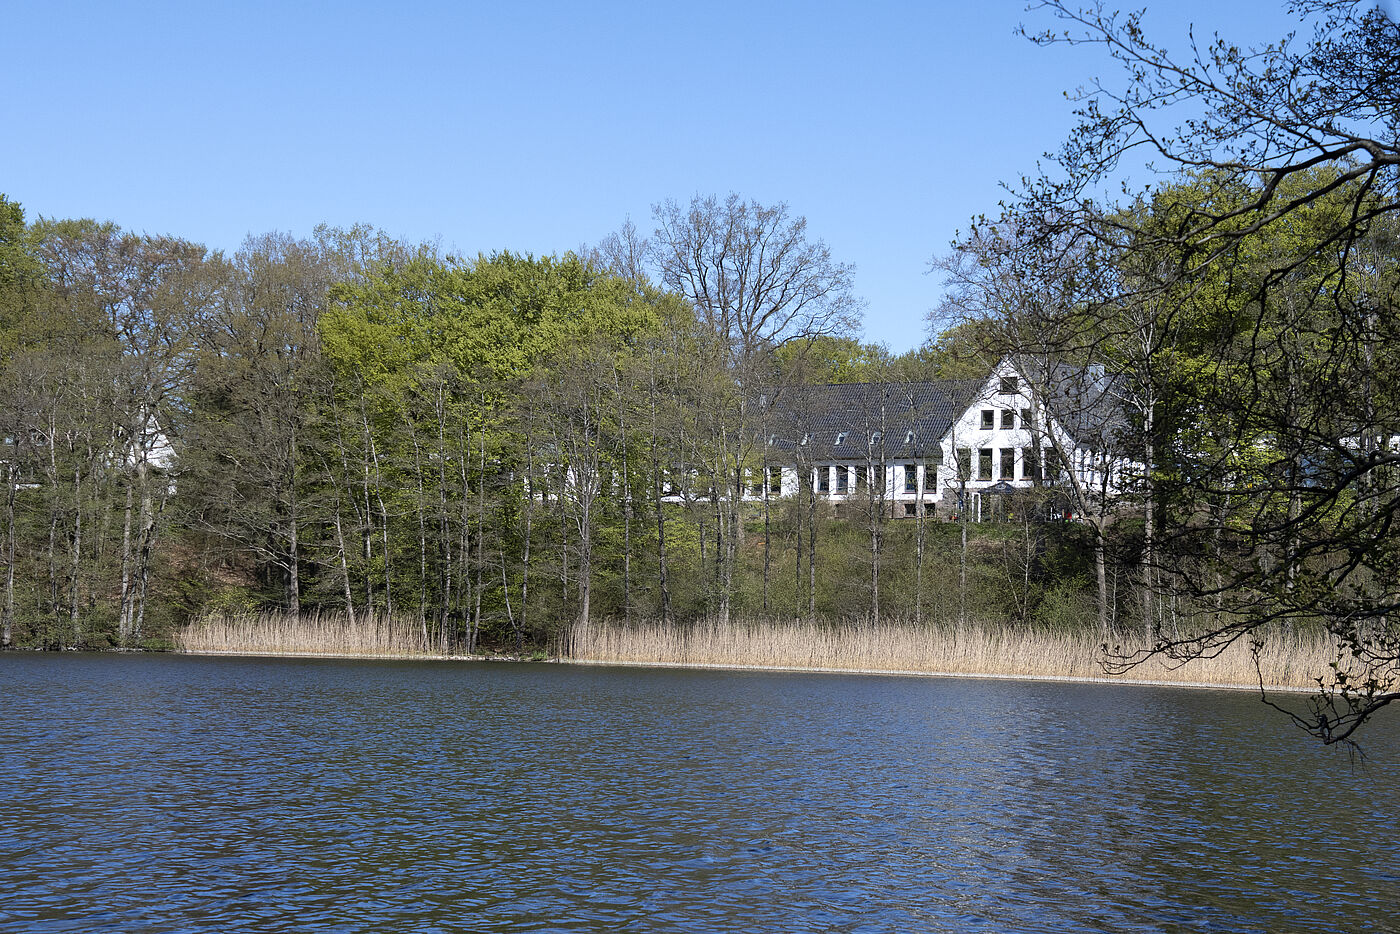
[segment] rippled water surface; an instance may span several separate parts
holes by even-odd
[[[0,753],[0,932],[343,931],[347,932],[526,931],[1399,931],[1400,729],[1386,716],[1367,733],[1367,766],[1311,743],[1246,695],[1195,690],[963,680],[482,664],[8,654],[0,658],[4,711]]]

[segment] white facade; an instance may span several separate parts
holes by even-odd
[[[901,428],[898,437],[887,437],[877,428],[838,430],[829,456],[814,454],[811,467],[795,465],[812,434],[807,434],[781,453],[770,451],[770,462],[783,461],[780,480],[769,477],[769,497],[791,497],[799,493],[798,470],[810,471],[810,481],[819,499],[837,504],[879,502],[886,513],[896,518],[958,511],[960,501],[974,518],[981,518],[987,493],[1003,494],[1036,486],[1037,473],[1052,483],[1068,480],[1063,461],[1068,458],[1078,479],[1093,489],[1120,485],[1122,465],[1103,472],[1108,465],[1101,457],[1077,445],[1034,398],[1028,382],[1005,360],[962,403],[961,409],[937,439],[915,438],[911,421]],[[761,500],[763,492],[755,477],[746,499]],[[898,419],[878,420],[888,428]],[[872,420],[852,417],[854,424]]]

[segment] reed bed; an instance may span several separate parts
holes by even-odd
[[[1102,641],[1089,634],[1028,630],[993,624],[918,627],[899,623],[828,626],[805,623],[745,622],[668,625],[653,623],[630,626],[606,622],[575,626],[570,634],[568,654],[576,661],[610,663],[899,672],[1088,680],[1104,678]],[[1338,657],[1327,635],[1278,632],[1269,634],[1259,655],[1264,684],[1278,688],[1316,688],[1314,677]],[[1239,641],[1217,656],[1174,667],[1155,657],[1113,680],[1256,687],[1259,681],[1249,646]],[[1122,644],[1120,651],[1130,651],[1137,646]]]
[[[414,621],[376,615],[372,616],[358,615],[353,624],[346,614],[245,613],[212,615],[199,619],[175,636],[176,647],[181,652],[208,654],[214,653],[283,655],[315,655],[373,657],[420,657],[440,654],[425,648],[421,629]]]

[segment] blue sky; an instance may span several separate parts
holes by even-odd
[[[840,261],[856,265],[856,291],[868,301],[865,337],[904,351],[926,339],[924,316],[939,300],[939,280],[926,267],[975,213],[994,211],[1002,182],[1032,171],[1043,152],[1055,148],[1073,121],[1063,92],[1112,71],[1092,49],[1037,48],[1015,34],[1017,24],[1043,28],[1051,21],[1017,0],[972,2],[458,3],[79,3],[19,1],[5,5],[6,51],[0,58],[1,189],[34,216],[93,216],[137,231],[177,234],[231,252],[247,234],[278,230],[307,235],[316,224],[370,223],[406,240],[431,239],[466,255],[503,249],[552,254],[598,241],[628,218],[649,231],[653,203],[730,190],[765,203],[786,201]],[[1149,33],[1173,50],[1184,48],[1187,24],[1245,43],[1276,39],[1291,28],[1282,0],[1174,0],[1147,11]]]

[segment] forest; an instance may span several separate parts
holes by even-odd
[[[5,643],[33,647],[163,647],[173,630],[204,614],[269,610],[412,619],[426,643],[446,651],[546,647],[577,618],[687,620],[714,617],[845,619],[980,616],[1066,623],[1086,612],[1080,529],[1037,525],[975,530],[970,545],[954,528],[892,521],[880,507],[843,519],[787,501],[742,504],[727,492],[758,470],[754,396],[765,386],[806,382],[912,380],[985,374],[984,349],[960,333],[898,357],[852,338],[860,307],[850,293],[849,273],[785,211],[729,197],[666,207],[657,213],[702,251],[717,232],[788,250],[785,281],[756,282],[760,268],[720,270],[718,279],[747,284],[722,315],[701,312],[682,260],[654,280],[626,259],[637,238],[629,229],[586,256],[539,257],[504,252],[465,260],[363,228],[253,237],[231,257],[176,238],[139,235],[94,220],[26,220],[19,204],[4,202]],[[871,565],[884,592],[870,593]]]

